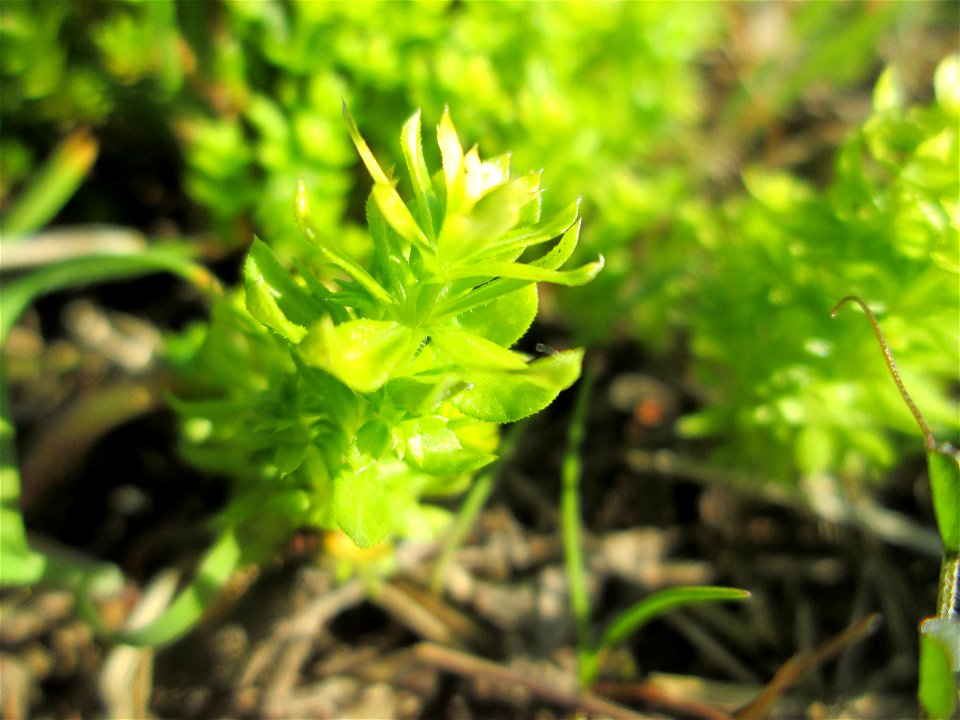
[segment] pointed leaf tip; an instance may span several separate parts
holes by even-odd
[[[353,142],[356,149],[373,180],[377,183],[389,183],[389,176],[384,172],[367,144],[360,133],[355,120],[344,102],[343,108],[344,116],[347,126],[348,132]]]

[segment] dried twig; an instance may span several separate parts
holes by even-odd
[[[873,633],[881,623],[880,613],[872,613],[821,644],[812,651],[798,653],[785,662],[764,689],[754,700],[741,708],[734,714],[734,718],[760,718],[768,714],[773,705],[784,691],[813,669],[831,659],[848,646],[861,640]]]
[[[513,684],[519,686],[545,702],[560,706],[616,719],[620,718],[625,719],[652,718],[588,692],[574,694],[561,691],[555,687],[537,679],[520,675],[516,672],[499,664],[459,651],[428,642],[422,642],[414,647],[415,656],[421,661],[445,671],[472,678],[484,678],[490,681]]]

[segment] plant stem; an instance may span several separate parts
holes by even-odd
[[[591,646],[589,635],[590,621],[590,606],[582,542],[579,487],[582,474],[582,458],[581,451],[585,427],[585,421],[595,375],[590,367],[586,366],[577,396],[568,434],[568,443],[562,469],[561,518],[564,552],[570,591],[571,610],[576,624],[579,680],[583,686],[593,677],[596,658]]]
[[[936,448],[936,443],[932,432],[920,411],[913,401],[903,382],[893,357],[892,351],[871,309],[863,299],[855,295],[848,295],[841,299],[834,307],[831,312],[831,317],[835,317],[839,309],[847,302],[853,302],[860,306],[867,317],[873,331],[881,348],[883,356],[889,372],[903,399],[921,430],[927,449],[932,450]]]

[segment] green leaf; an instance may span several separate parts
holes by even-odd
[[[22,515],[19,505],[19,477],[15,467],[4,464],[0,471],[0,481],[3,496],[0,500],[0,586],[19,586],[30,585],[39,581],[45,572],[47,558],[42,554],[32,551],[29,547]]]
[[[321,250],[327,260],[345,272],[376,300],[384,304],[390,304],[392,299],[385,289],[365,270],[345,253],[323,237],[315,225],[309,206],[305,185],[302,178],[298,183],[295,205],[295,215],[301,231],[308,240]]]
[[[528,367],[524,356],[465,330],[437,325],[430,328],[431,343],[438,355],[464,368],[472,368],[484,370],[524,370]]]
[[[474,257],[480,250],[482,255],[488,255],[483,251],[491,241],[501,236],[517,224],[521,210],[538,194],[539,174],[532,174],[511,180],[495,188],[476,203],[469,214],[446,213],[438,241],[438,253],[443,264],[462,263],[467,256]],[[511,260],[518,256],[523,248],[511,246],[499,249],[495,255],[500,258],[506,257]]]
[[[483,305],[471,309],[457,316],[457,320],[464,329],[504,347],[510,347],[525,334],[532,324],[536,316],[538,308],[538,292],[536,284],[529,284],[520,289],[500,295]]]
[[[458,281],[454,286],[454,290],[448,293],[438,304],[438,315],[458,315],[468,312],[473,309],[486,305],[495,299],[533,284],[531,281],[525,280],[498,278],[474,285],[475,281]]]
[[[958,705],[958,690],[956,678],[952,667],[953,663],[948,646],[944,639],[931,632],[921,632],[920,641],[919,676],[918,698],[924,711],[929,718],[952,718]],[[954,630],[952,641],[955,647],[960,642],[960,635]]]
[[[324,308],[312,298],[309,293],[298,285],[288,272],[282,267],[266,244],[255,238],[243,266],[246,308],[254,318],[296,344],[307,334],[307,329],[323,314]]]
[[[376,465],[372,465],[358,472],[346,471],[335,480],[332,505],[334,518],[337,524],[353,541],[358,547],[365,548],[372,547],[384,539],[392,527],[392,515],[394,510],[387,501],[387,492],[386,485],[378,473]]]
[[[400,236],[387,224],[371,193],[365,205],[367,224],[374,249],[374,275],[384,283],[393,297],[399,299],[406,297],[406,288],[416,281],[409,264]]]
[[[960,452],[934,449],[927,452],[927,460],[935,514],[944,548],[955,554],[960,552]]]
[[[349,111],[345,101],[342,105],[343,116],[346,122],[349,134],[364,164],[375,183],[389,183],[390,179],[382,169],[360,133],[356,123]]]
[[[241,550],[233,530],[224,532],[207,552],[196,571],[196,576],[189,586],[182,591],[166,611],[152,623],[133,631],[118,633],[114,638],[117,642],[139,646],[156,646],[170,643],[188,632],[201,617],[205,609],[230,578],[240,562]]]
[[[562,266],[572,255],[578,243],[581,226],[581,221],[577,221],[565,231],[557,245],[542,257],[530,263],[532,266],[555,270]]]
[[[419,415],[433,411],[444,401],[456,392],[465,387],[465,383],[453,373],[442,371],[409,377],[396,378],[389,381],[385,387],[392,401],[410,414]]]
[[[450,116],[449,108],[445,108],[438,126],[437,136],[440,152],[446,191],[446,214],[451,215],[459,211],[465,199],[466,186],[466,179],[463,170],[464,155],[463,150]]]
[[[404,238],[413,244],[428,252],[432,252],[432,247],[429,240],[401,199],[388,175],[382,170],[359,131],[344,102],[343,111],[350,135],[367,169],[374,181],[372,196],[386,221]],[[429,186],[429,181],[419,144],[419,111],[406,124],[402,132],[404,150],[408,158],[408,165],[412,161],[411,173],[420,198],[420,191]],[[416,137],[413,148],[409,147],[411,133],[415,133]],[[424,216],[429,220],[429,212]]]
[[[509,179],[509,155],[502,155],[483,161],[479,156],[478,149],[475,145],[464,156],[463,169],[464,173],[466,197],[467,202],[463,209],[470,209],[479,201],[498,188],[505,184],[517,181],[524,181],[535,187],[539,186],[539,173],[535,173],[522,178]],[[524,216],[531,209],[526,206]]]
[[[368,421],[362,426],[353,437],[349,453],[351,465],[356,469],[363,468],[378,460],[388,448],[390,439],[390,430],[384,422],[378,419]]]
[[[306,440],[297,442],[281,444],[277,447],[276,458],[277,471],[280,477],[282,478],[297,470],[303,462],[306,456],[309,445]]]
[[[448,419],[441,416],[428,416],[405,422],[400,426],[406,442],[406,453],[404,457],[418,469],[432,475],[455,475],[479,469],[496,459],[495,455],[480,452],[463,448],[457,434],[450,428]]]
[[[573,384],[579,375],[584,351],[578,349],[558,353],[532,362],[523,371],[487,372],[470,373],[467,377],[471,385],[453,398],[452,402],[464,414],[479,420],[502,423],[514,422],[539,411],[555,399],[559,392]]]
[[[525,226],[504,234],[498,238],[474,250],[465,256],[465,259],[480,259],[506,252],[517,251],[549,241],[567,232],[577,220],[580,203],[579,198],[542,225],[533,227]],[[564,259],[555,265],[541,265],[556,270],[569,256],[569,252]],[[576,246],[577,234],[573,234],[573,247]]]
[[[8,405],[6,387],[0,387],[0,586],[33,584],[42,576],[45,565],[45,557],[33,552],[29,547],[20,506],[20,476],[17,466],[14,438],[14,427],[8,415]]]
[[[706,602],[729,601],[739,601],[749,599],[750,593],[742,589],[712,586],[695,586],[670,588],[659,591],[630,607],[618,615],[607,628],[600,641],[599,648],[610,648],[617,645],[655,618],[669,611],[681,606]]]
[[[421,135],[421,114],[418,109],[404,125],[401,134],[401,141],[404,155],[412,183],[423,230],[431,240],[435,238],[432,213],[437,201],[436,195],[431,182],[430,174],[423,155]]]
[[[386,221],[400,236],[426,253],[432,255],[433,249],[428,239],[392,184],[380,183],[373,186],[371,193],[378,208]]]
[[[543,193],[538,191],[533,196],[520,210],[517,225],[519,227],[525,227],[536,226],[540,221],[542,213],[543,203]],[[507,161],[506,165],[507,169],[504,173],[505,178],[509,176],[509,164]],[[536,174],[538,184],[538,188],[542,172]]]
[[[900,109],[904,104],[905,95],[902,77],[895,66],[890,66],[883,71],[875,84],[873,94],[873,109],[875,113]]]
[[[320,406],[315,412],[329,417],[341,425],[350,425],[356,420],[359,409],[360,400],[349,387],[331,374],[321,369],[309,366],[302,357],[293,356],[296,363],[298,379],[303,383],[303,391],[313,394]]]
[[[598,260],[569,271],[561,271],[538,267],[532,264],[497,262],[489,262],[473,264],[465,264],[446,269],[442,274],[446,281],[462,278],[485,278],[490,277],[511,278],[539,282],[547,282],[568,286],[577,286],[585,284],[594,278],[604,266],[604,259],[602,255]]]
[[[99,254],[77,257],[44,267],[12,282],[5,283],[3,287],[3,299],[0,303],[0,346],[5,340],[7,335],[24,309],[37,297],[49,292],[111,280],[128,279],[162,271],[167,271],[186,279],[212,299],[221,293],[219,282],[202,266],[192,261],[187,255],[193,248],[167,246],[146,247],[140,251],[118,254]]]
[[[373,392],[386,383],[396,369],[411,359],[421,340],[411,329],[396,322],[361,319],[335,325],[330,318],[324,317],[311,329],[298,346],[300,355],[306,363],[325,370],[355,391],[363,393]]]
[[[455,293],[441,303],[441,312],[445,314],[455,314],[466,313],[476,308],[482,308],[494,300],[523,288],[530,280],[501,277],[474,287],[470,287]],[[518,267],[545,268],[549,270],[555,270],[567,260],[575,249],[579,235],[580,223],[578,222],[565,232],[558,245],[542,257],[526,265],[514,264]],[[599,260],[602,267],[603,258]],[[484,265],[486,269],[490,265]]]

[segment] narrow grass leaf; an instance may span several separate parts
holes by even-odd
[[[177,597],[168,609],[152,623],[133,631],[119,633],[113,638],[117,642],[138,646],[158,646],[170,643],[188,632],[201,617],[209,604],[230,578],[240,562],[241,552],[238,540],[233,529],[223,533],[205,555],[197,569],[195,579]]]
[[[3,216],[0,234],[3,244],[15,243],[23,240],[53,219],[77,190],[97,158],[98,152],[98,141],[85,128],[75,131],[56,148],[34,177],[30,184]]]
[[[25,308],[35,299],[45,293],[112,280],[123,280],[159,272],[170,272],[188,280],[211,299],[221,294],[220,282],[204,267],[194,262],[189,256],[190,249],[177,246],[151,247],[131,253],[80,256],[44,267],[12,282],[6,283],[3,288],[3,300],[0,304],[0,346],[6,339],[7,335]]]
[[[655,618],[669,611],[686,605],[722,601],[740,601],[750,598],[750,592],[741,589],[713,586],[669,588],[659,591],[632,606],[617,616],[604,633],[599,644],[600,648],[610,648],[617,645]]]

